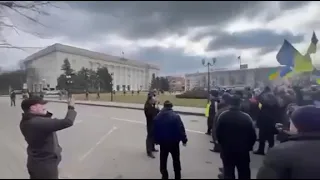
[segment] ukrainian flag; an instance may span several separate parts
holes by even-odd
[[[278,70],[274,70],[270,72],[269,75],[269,80],[274,80],[278,78],[280,74]]]
[[[281,68],[279,74],[280,77],[284,77],[289,78],[287,77],[292,77],[293,73],[293,69],[292,71],[293,68],[289,66],[285,66]]]
[[[297,50],[293,47],[291,43],[290,43],[286,40],[284,40],[284,42],[277,55],[276,56],[277,61],[282,65],[284,65],[290,67],[294,67],[293,71],[296,72],[310,72],[313,70],[313,66],[309,54],[308,56],[304,56]]]
[[[317,49],[317,46],[318,40],[316,35],[314,31],[311,39],[311,42],[308,48],[307,53],[308,54],[316,53]]]

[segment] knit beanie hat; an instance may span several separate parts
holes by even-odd
[[[318,108],[312,105],[307,105],[309,106],[305,106],[301,107],[294,111],[291,117],[291,120],[292,122],[299,132],[320,132],[320,108]]]
[[[229,104],[230,103],[231,95],[228,93],[224,93],[221,97],[221,99],[223,99],[225,103],[226,101],[226,104]]]

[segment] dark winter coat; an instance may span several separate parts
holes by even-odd
[[[241,111],[240,112],[240,108],[230,107],[230,109],[222,113],[219,117],[217,121],[216,128],[216,134],[218,142],[221,145],[222,151],[237,152],[241,152],[239,153],[251,151],[256,140],[256,133],[253,122],[249,115]]]
[[[304,134],[293,135],[289,137],[287,142],[282,143],[276,146],[269,150],[263,162],[262,166],[259,170],[257,175],[257,179],[320,179],[320,175],[319,171],[320,167],[320,161],[318,155],[320,151],[320,133],[308,133]]]
[[[67,128],[73,125],[73,123],[77,114],[73,107],[69,107],[69,109],[64,119],[51,119],[52,114],[50,113],[44,116],[37,115],[26,113],[22,115],[22,119],[20,123],[20,129],[28,145],[27,150],[28,159],[27,160],[27,164],[28,168],[36,167],[43,163],[52,163],[59,164],[61,157],[61,152],[62,150],[59,144],[56,132],[57,131]]]
[[[181,140],[184,144],[188,141],[183,122],[178,114],[174,112],[171,108],[163,108],[155,118],[154,121],[154,131],[153,136],[154,134],[154,140],[156,144],[169,143],[179,143]]]

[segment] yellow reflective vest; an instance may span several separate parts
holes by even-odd
[[[209,113],[211,102],[210,102],[206,105],[205,112],[205,117],[209,117]]]

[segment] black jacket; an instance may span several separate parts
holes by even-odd
[[[10,97],[12,99],[16,99],[16,93],[15,92],[11,92]]]
[[[279,106],[275,105],[270,106],[266,104],[264,105],[262,105],[261,109],[259,112],[257,120],[257,126],[261,132],[269,134],[276,134],[277,132],[275,125],[277,122],[281,122],[282,119],[281,114],[279,111]]]
[[[159,113],[159,109],[155,107],[155,104],[151,104],[147,102],[146,102],[144,106],[144,113],[146,118],[147,124],[148,125],[152,123],[154,118],[155,118],[155,116]]]
[[[218,119],[216,123],[216,134],[218,142],[221,145],[222,151],[229,152],[246,152],[251,151],[256,140],[256,134],[253,122],[249,115],[239,110],[240,108],[230,107],[230,109],[222,113]]]
[[[154,140],[156,144],[177,143],[181,142],[185,143],[188,141],[184,126],[182,121],[179,115],[174,112],[171,108],[163,108],[157,116],[155,117],[154,122]]]
[[[218,98],[212,98],[211,101],[209,109],[209,119],[213,120],[217,112],[216,111],[216,106],[215,106],[216,104],[218,109],[219,107],[218,108],[219,100]]]
[[[56,132],[57,131],[67,128],[73,125],[77,112],[71,107],[70,107],[64,119],[51,119],[52,113],[47,113],[49,114],[43,116],[26,113],[22,115],[22,119],[20,123],[20,129],[28,145],[27,150],[28,160],[27,164],[28,168],[31,168],[37,164],[42,163],[59,163],[61,159],[61,152],[62,150],[59,144]]]
[[[261,168],[259,170],[257,175],[257,179],[320,179],[320,172],[319,174],[320,166],[320,161],[319,157],[320,147],[320,133],[311,133],[307,134],[294,135],[290,136],[288,141],[280,144],[270,149],[265,157],[264,161]]]
[[[216,123],[220,114],[221,114],[225,111],[229,109],[230,106],[226,103],[219,103],[218,106],[218,112],[216,114],[212,123],[212,135],[211,133],[213,141],[216,141]]]

